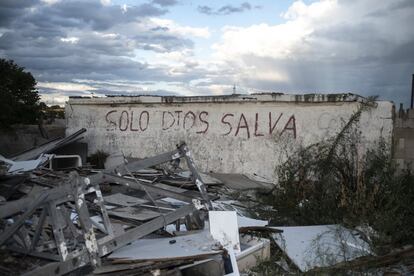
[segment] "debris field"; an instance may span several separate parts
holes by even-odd
[[[269,260],[271,243],[283,254],[278,266],[285,272],[305,272],[332,266],[338,267],[345,261],[375,258],[367,242],[354,231],[337,225],[290,227],[270,227],[267,221],[249,217],[244,204],[228,196],[236,188],[268,188],[269,184],[242,175],[220,174],[208,174],[199,172],[188,145],[182,142],[168,152],[144,159],[127,158],[121,153],[112,154],[106,158],[105,168],[97,169],[83,163],[81,156],[75,152],[65,155],[54,153],[61,147],[69,148],[81,140],[84,128],[64,138],[56,139],[8,159],[0,156],[0,252],[1,256],[0,271],[1,275],[62,275],[71,273],[97,275],[236,275],[248,273],[261,261]],[[319,253],[325,251],[335,258],[321,258]],[[402,253],[414,255],[413,249],[408,248]],[[258,232],[268,234],[267,238],[256,236]]]

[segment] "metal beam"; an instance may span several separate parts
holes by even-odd
[[[193,205],[187,205],[163,216],[154,219],[146,223],[136,227],[118,236],[114,237],[107,236],[98,241],[99,247],[99,256],[101,257],[106,255],[117,249],[122,247],[157,230],[197,210]],[[90,258],[86,249],[84,248],[76,257],[68,259],[64,261],[51,263],[29,272],[23,275],[26,276],[62,275],[66,274],[74,270],[89,264]]]
[[[43,194],[38,197],[30,204],[25,213],[20,216],[18,220],[9,227],[5,229],[5,230],[0,236],[0,245],[1,245],[8,239],[18,230],[28,217],[32,215],[36,210],[37,207],[42,204],[47,197],[47,194]]]
[[[181,207],[175,211],[162,215],[148,222],[134,228],[122,234],[102,243],[98,240],[99,246],[99,253],[101,257],[106,255],[113,251],[122,247],[157,230],[167,225],[172,223],[177,220],[197,210],[192,204]]]
[[[112,172],[116,171],[116,172],[121,174],[125,174],[129,171],[136,171],[160,164],[177,159],[181,157],[180,152],[177,150],[173,150],[175,151],[168,152],[155,156],[147,158],[140,160],[134,161],[130,163],[120,165],[113,168],[106,169],[105,172],[111,173]],[[125,168],[126,165],[126,170]]]
[[[116,183],[120,183],[118,184],[124,185],[130,188],[144,191],[147,190],[148,192],[174,198],[185,202],[192,203],[193,198],[186,195],[151,185],[141,182],[138,180],[130,179],[123,177],[111,174],[105,174],[102,179],[106,181],[110,181]]]
[[[203,199],[207,205],[208,210],[212,210],[213,208],[207,192],[206,187],[202,179],[197,170],[194,162],[191,155],[191,151],[190,151],[185,143],[183,143],[177,147],[181,155],[185,158],[187,165],[191,172],[191,177],[193,182],[197,187],[201,194]]]

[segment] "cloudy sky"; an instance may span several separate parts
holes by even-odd
[[[409,104],[411,89],[411,76],[414,72],[414,0],[278,0],[238,1],[234,0],[208,1],[182,0],[89,0],[0,0],[0,57],[13,60],[33,73],[38,82],[38,88],[47,103],[63,103],[68,95],[138,94],[185,95],[207,95],[230,94],[235,83],[238,93],[273,92],[298,93],[328,93],[351,92],[365,96],[378,95],[383,99]]]

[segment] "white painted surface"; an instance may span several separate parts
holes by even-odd
[[[270,259],[270,241],[261,237],[260,238],[249,235],[242,235],[240,236],[242,247],[242,251],[236,255],[238,270],[243,272],[247,272],[254,267],[260,262],[266,260]]]
[[[161,260],[182,258],[199,256],[220,253],[219,246],[207,231],[203,231],[203,232],[170,238],[140,239],[130,244],[115,251],[108,256],[108,258],[113,259],[146,260]],[[175,241],[174,243],[170,243],[170,241]]]
[[[299,269],[303,272],[316,267],[325,267],[333,265],[337,263],[351,260],[355,258],[367,255],[371,253],[369,245],[359,237],[356,231],[350,230],[339,225],[319,225],[315,226],[279,227],[273,227],[284,231],[280,234],[274,234],[273,237],[278,245],[288,256]]]
[[[266,220],[260,220],[247,217],[243,216],[237,216],[238,224],[238,226],[239,228],[244,227],[253,227],[257,226],[259,227],[263,227],[268,225],[268,221]]]
[[[238,276],[240,275],[239,271],[236,257],[236,253],[232,246],[228,246],[224,248],[227,250],[230,257],[233,272],[232,273],[224,274],[227,276]]]
[[[9,165],[8,172],[8,173],[13,174],[18,174],[34,170],[42,164],[46,162],[50,159],[52,155],[44,154],[46,155],[42,155],[37,159],[33,160],[19,161],[14,161],[6,158],[1,155],[0,156],[0,162],[4,162],[4,163]]]
[[[227,248],[231,247],[238,254],[241,250],[239,237],[238,226],[237,215],[235,211],[209,211],[209,226],[212,237],[223,245],[223,247]]]
[[[66,106],[67,126],[67,133],[71,133],[83,127],[88,130],[85,136],[89,146],[89,154],[101,149],[107,153],[122,152],[127,156],[143,158],[173,150],[180,141],[186,141],[193,153],[195,161],[200,170],[205,172],[255,174],[271,180],[276,176],[274,170],[287,154],[300,144],[309,145],[336,134],[364,100],[356,96],[339,95],[333,100],[329,96],[317,95],[312,97],[289,95],[265,94],[216,97],[119,97],[84,99],[71,99]],[[390,144],[392,133],[392,114],[393,104],[389,102],[377,102],[377,106],[363,113],[360,122],[360,129],[362,133],[362,142],[366,145],[376,141],[381,136]]]

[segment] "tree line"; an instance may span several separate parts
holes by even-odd
[[[44,103],[40,101],[40,96],[36,86],[37,82],[31,73],[25,70],[25,68],[18,65],[12,60],[0,58],[0,129],[9,129],[16,124],[36,124],[43,123],[39,121],[46,119],[50,121],[56,118],[64,118],[63,110],[58,106],[53,106],[49,107]]]

